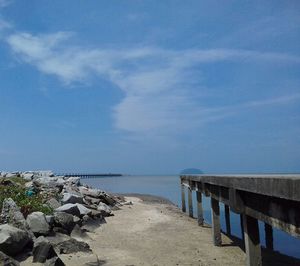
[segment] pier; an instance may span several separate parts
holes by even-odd
[[[215,246],[222,246],[222,242],[220,220],[220,203],[225,204],[225,211],[226,233],[231,236],[230,211],[240,214],[241,222],[241,228],[246,254],[246,266],[262,265],[262,260],[259,233],[258,221],[264,222],[265,235],[266,241],[266,248],[272,250],[273,248],[273,228],[277,228],[295,237],[300,237],[300,175],[295,175],[289,174],[287,175],[180,175],[182,202],[182,212],[188,211],[189,216],[193,218],[193,207],[192,194],[195,190],[197,198],[197,218],[199,226],[203,226],[202,194],[210,198],[212,218],[211,222],[212,230],[212,241]],[[186,198],[185,193],[187,189],[188,207],[186,209]]]
[[[95,174],[91,173],[65,173],[63,174],[57,174],[59,175],[67,177],[80,177],[82,179],[92,178],[103,177],[118,177],[123,175],[121,174],[115,174],[111,173],[105,174],[93,173]]]

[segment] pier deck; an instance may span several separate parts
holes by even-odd
[[[212,235],[214,245],[220,246],[222,242],[221,235],[219,202],[225,204],[225,217],[227,234],[231,235],[230,218],[230,211],[240,214],[243,237],[247,258],[247,265],[261,265],[261,251],[259,235],[258,220],[265,222],[266,245],[268,249],[273,249],[273,227],[280,229],[295,237],[300,237],[300,174],[295,175],[290,174],[286,175],[180,175],[182,190],[182,210],[186,213],[185,192],[187,186],[188,194],[188,211],[190,216],[193,217],[193,212],[192,191],[196,191],[197,195],[198,224],[203,226],[202,199],[202,194],[211,197],[212,225]]]

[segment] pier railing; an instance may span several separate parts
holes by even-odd
[[[211,198],[212,228],[212,236],[214,245],[221,246],[222,242],[221,236],[220,215],[219,202],[225,204],[225,217],[227,234],[231,236],[230,211],[240,214],[241,222],[242,236],[245,244],[246,256],[246,265],[251,266],[262,265],[261,251],[259,233],[258,220],[265,223],[265,227],[266,248],[273,249],[273,227],[280,229],[295,237],[300,237],[300,175],[180,175],[181,184],[182,204],[182,211],[186,213],[185,188],[187,188],[188,196],[188,208],[189,216],[193,217],[193,212],[192,191],[196,191],[197,201],[197,210],[198,224],[203,226],[202,194]]]

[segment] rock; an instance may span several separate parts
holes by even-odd
[[[79,187],[79,189],[82,195],[91,197],[95,198],[99,198],[101,195],[105,193],[105,192],[98,189],[95,189],[87,188],[83,186]]]
[[[54,177],[54,173],[52,171],[48,170],[44,171],[40,171],[34,172],[35,175],[43,177]]]
[[[46,261],[47,262],[43,265],[48,266],[65,266],[65,265],[62,260],[58,257],[54,257]]]
[[[60,243],[71,239],[71,237],[65,234],[57,233],[56,232],[55,236],[48,236],[46,237],[52,245],[54,248],[55,246],[56,245]]]
[[[83,203],[83,198],[80,196],[74,194],[68,193],[64,193],[62,201],[64,204],[71,203],[75,204],[76,203]]]
[[[67,230],[65,229],[64,229],[61,227],[56,227],[54,226],[52,230],[53,230],[54,233],[59,233],[67,235],[71,233]]]
[[[50,228],[48,222],[47,222],[45,214],[44,214],[41,212],[34,212],[28,215],[26,220],[30,228],[34,234],[39,235],[45,235],[49,234]]]
[[[80,177],[68,177],[70,178],[66,179],[66,182],[70,184],[73,184],[77,186],[80,185]]]
[[[3,266],[18,266],[20,265],[19,262],[10,257],[4,253],[0,251],[0,265]]]
[[[102,225],[100,224],[106,223],[105,219],[104,218],[92,219],[91,217],[87,216],[87,218],[82,220],[82,225],[81,229],[88,232],[93,232]]]
[[[77,203],[78,204],[76,204],[79,210],[81,216],[87,215],[91,214],[92,211],[88,208],[86,208],[86,207],[82,205]]]
[[[80,216],[80,212],[76,204],[68,203],[69,204],[65,204],[60,207],[55,209],[56,212],[63,212],[78,216]]]
[[[28,181],[30,182],[26,182],[25,185],[26,188],[34,188],[33,181]]]
[[[7,173],[5,177],[8,178],[19,176],[15,173]]]
[[[21,174],[21,177],[26,180],[31,181],[33,178],[34,174],[32,173],[25,173]]]
[[[83,240],[84,239],[90,239],[90,238],[86,232],[79,227],[80,226],[76,224],[71,233],[71,237],[79,241]]]
[[[91,250],[88,244],[84,242],[80,241],[78,241],[75,239],[71,238],[71,239],[59,243],[55,245],[55,249],[60,253],[58,254],[67,254],[79,252],[91,252]]]
[[[55,212],[54,215],[54,221],[55,225],[60,226],[64,229],[68,231],[69,232],[71,232],[75,224],[73,219],[73,215],[63,212]]]
[[[4,225],[0,225],[0,251],[2,251],[6,254],[11,255],[15,255],[22,251],[25,246],[27,245],[30,240],[30,238],[27,232],[23,230],[19,229],[8,224],[2,224]]]
[[[25,219],[19,208],[14,201],[10,198],[6,198],[3,202],[1,215],[0,216],[0,223],[3,224],[7,223],[12,225],[18,228],[26,231],[29,230],[28,224],[27,224]]]
[[[50,198],[46,203],[53,209],[59,208],[61,205],[55,198]]]
[[[77,224],[81,223],[81,219],[79,217],[75,216],[73,216],[73,220],[75,224]]]
[[[103,216],[110,216],[112,211],[111,212],[111,208],[106,204],[102,202],[100,202],[98,206],[97,210],[100,211]]]
[[[54,216],[52,215],[46,215],[46,220],[47,222],[51,227],[54,223]]]
[[[68,204],[65,204],[55,210],[57,212],[65,212],[74,215],[78,216],[78,217],[92,213],[91,212],[91,210],[82,205],[78,203],[74,204],[70,203],[66,203]]]
[[[102,215],[102,212],[97,210],[92,210],[92,213],[88,216],[91,216],[93,218],[101,218],[105,215]],[[107,214],[106,216],[108,216]]]
[[[57,256],[55,255],[57,255],[48,239],[42,236],[40,236],[34,241],[33,252],[33,263],[38,262],[43,263],[48,259],[50,259]]]
[[[84,197],[84,202],[87,204],[93,204],[98,205],[100,203],[100,199],[95,198],[87,196]]]

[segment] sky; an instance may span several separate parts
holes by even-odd
[[[272,1],[230,1],[130,0],[126,1],[66,0],[0,0],[0,169],[7,171],[49,169],[59,172],[114,172],[132,174],[176,174],[185,168],[200,168],[206,173],[289,173],[300,172],[300,2],[296,0]]]

